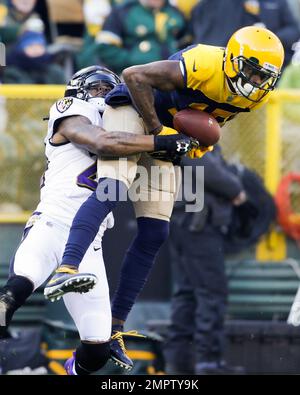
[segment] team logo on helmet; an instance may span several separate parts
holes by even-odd
[[[73,98],[64,98],[60,100],[56,103],[57,110],[61,113],[62,113],[69,109],[73,102]]]

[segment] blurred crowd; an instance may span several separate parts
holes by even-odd
[[[132,65],[141,64],[168,58],[171,54],[188,45],[199,43],[221,46],[225,46],[232,33],[243,26],[251,25],[264,26],[276,33],[283,43],[286,53],[285,66],[289,65],[295,51],[299,59],[300,25],[300,0],[70,0],[66,2],[59,0],[0,0],[0,41],[6,45],[6,67],[2,68],[0,79],[2,83],[19,83],[64,84],[75,70],[94,64],[104,65],[119,74],[123,69]]]

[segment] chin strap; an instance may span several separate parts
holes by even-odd
[[[236,81],[233,81],[233,79],[227,78],[227,81],[230,89],[233,93],[238,95],[241,96],[248,97],[254,94],[258,91],[258,88],[253,87],[252,85],[246,82],[244,85],[241,77],[238,77]]]
[[[252,87],[254,86],[249,83],[247,83],[247,82],[243,84],[242,78],[240,76],[237,81],[233,84],[236,85],[236,90],[237,92],[241,92],[243,95],[248,96],[254,94],[258,91],[258,88]]]

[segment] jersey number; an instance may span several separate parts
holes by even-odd
[[[77,176],[77,186],[87,188],[93,191],[97,188],[97,183],[96,179],[97,173],[97,162],[95,162],[85,170]]]

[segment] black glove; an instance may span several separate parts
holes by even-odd
[[[160,135],[154,136],[154,151],[150,155],[155,159],[174,162],[178,162],[181,156],[185,155],[187,153],[191,150],[199,147],[198,141],[192,138],[188,137],[183,134],[172,134],[170,135]]]

